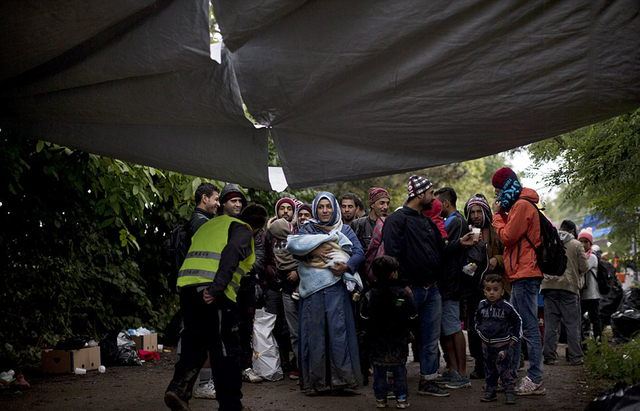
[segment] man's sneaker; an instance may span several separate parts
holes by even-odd
[[[376,399],[376,408],[384,408],[388,407],[387,399],[385,398],[381,398],[383,399]]]
[[[216,392],[213,380],[211,379],[204,384],[200,384],[194,391],[194,397],[201,399],[216,399]]]
[[[518,386],[515,391],[516,391],[516,395],[522,396],[533,395],[546,395],[546,389],[542,386],[543,384],[542,382],[538,383],[534,383],[528,376],[525,376],[520,382]]]
[[[396,407],[399,409],[404,409],[409,407],[410,406],[410,402],[409,402],[407,397],[405,396],[396,399]]]
[[[173,411],[190,411],[190,409],[187,402],[186,402],[176,393],[172,391],[167,391],[164,396],[164,401],[167,406]]]
[[[495,391],[488,392],[487,390],[481,398],[481,402],[489,402],[496,401],[497,399],[497,395]]]
[[[508,392],[504,395],[506,395],[506,404],[511,405],[515,405],[516,403],[516,396],[514,392]]]
[[[293,369],[289,375],[289,378],[292,380],[299,380],[299,373],[298,369]]]
[[[451,394],[441,388],[435,382],[428,380],[422,379],[419,381],[418,394],[423,395],[429,395],[439,397],[447,397]]]
[[[451,373],[449,369],[446,369],[441,375],[441,376],[432,381],[439,385],[443,385],[449,382],[452,378],[454,374]]]
[[[242,372],[242,376],[243,380],[244,381],[252,383],[259,383],[263,381],[263,379],[256,374],[252,368],[247,368]]]
[[[450,378],[452,379],[443,386],[446,388],[453,389],[457,389],[467,387],[471,387],[471,385],[470,381],[466,377],[462,377],[458,372],[454,372],[456,373]]]
[[[555,365],[557,361],[555,359],[549,358],[545,358],[543,361],[545,365]]]

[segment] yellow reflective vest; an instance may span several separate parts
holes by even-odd
[[[178,274],[177,288],[198,285],[212,284],[218,270],[222,251],[227,244],[229,227],[234,222],[247,226],[251,230],[249,225],[236,218],[224,215],[212,219],[200,227],[192,238],[192,242],[185,260]],[[224,293],[229,299],[235,302],[241,279],[250,269],[255,259],[255,248],[253,238],[251,242],[252,253],[239,264]]]

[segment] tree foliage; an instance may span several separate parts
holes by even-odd
[[[467,200],[476,193],[484,194],[491,203],[494,190],[491,184],[491,179],[496,170],[505,165],[506,159],[500,155],[494,155],[475,160],[445,165],[432,168],[353,182],[336,184],[320,187],[319,190],[326,190],[335,194],[337,198],[348,192],[352,192],[359,196],[368,208],[368,192],[370,187],[381,187],[387,189],[392,194],[390,211],[402,206],[407,197],[407,186],[408,178],[413,174],[425,176],[433,183],[435,189],[447,186],[455,188],[458,198],[457,206],[461,213]]]
[[[568,202],[584,206],[593,212],[608,220],[613,228],[612,237],[621,240],[628,244],[632,237],[638,238],[640,231],[639,211],[640,207],[640,122],[640,109],[632,112],[543,141],[533,144],[527,148],[534,162],[535,169],[544,173],[547,184],[564,187],[563,194]],[[558,163],[558,168],[548,167],[551,162]]]
[[[0,272],[0,285],[4,303],[2,307],[0,353],[3,359],[35,359],[41,348],[51,346],[58,340],[72,336],[87,335],[100,339],[107,330],[144,326],[161,330],[177,309],[177,298],[168,292],[166,280],[160,268],[161,244],[173,225],[189,215],[193,204],[193,194],[201,179],[140,166],[2,132],[0,136],[1,151],[0,168],[3,184],[0,188]]]

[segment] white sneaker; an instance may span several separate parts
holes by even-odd
[[[534,383],[528,376],[525,376],[520,382],[515,390],[516,395],[520,396],[535,395],[546,395],[546,389],[542,386],[542,382],[538,383]]]
[[[242,373],[243,381],[254,383],[259,383],[263,381],[263,379],[256,374],[252,368],[246,368]]]
[[[201,399],[216,399],[216,392],[213,380],[211,379],[204,384],[199,385],[194,391],[194,397]]]

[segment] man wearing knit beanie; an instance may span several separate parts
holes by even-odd
[[[276,218],[283,218],[291,223],[295,214],[296,205],[294,200],[288,197],[284,197],[277,201],[275,208]]]
[[[515,390],[517,395],[543,395],[547,393],[543,385],[543,367],[542,344],[537,315],[538,311],[538,294],[543,275],[538,266],[535,249],[541,245],[539,213],[535,204],[539,202],[539,196],[533,189],[522,187],[515,173],[508,166],[497,170],[492,179],[492,184],[495,188],[496,200],[493,205],[493,226],[500,241],[504,246],[504,266],[507,279],[511,284],[511,303],[521,316],[524,339],[527,344],[529,355],[529,367],[526,375],[519,383]],[[513,374],[517,375],[518,358],[520,359],[522,339],[514,345],[514,355]]]
[[[369,191],[369,201],[371,209],[370,214],[356,219],[351,222],[351,227],[358,238],[364,250],[366,251],[371,240],[376,222],[380,217],[386,217],[388,213],[390,201],[390,195],[386,189],[377,187],[371,187]]]
[[[462,247],[474,245],[473,235],[469,233],[459,239],[445,243],[436,224],[430,219],[423,215],[423,211],[430,208],[435,198],[432,183],[426,178],[413,174],[409,179],[407,189],[408,199],[404,206],[387,217],[382,234],[386,254],[395,257],[400,264],[398,279],[407,286],[417,305],[420,320],[419,329],[422,343],[420,351],[420,375],[418,394],[442,397],[449,396],[448,392],[439,387],[435,381],[439,364],[438,343],[441,328],[442,302],[436,282],[440,274],[439,269],[445,255],[451,255]]]

